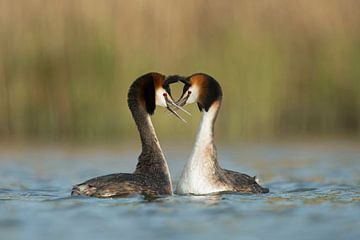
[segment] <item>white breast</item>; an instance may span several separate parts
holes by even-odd
[[[183,174],[180,180],[177,185],[176,192],[178,194],[196,194],[198,195],[207,194],[224,191],[227,189],[225,187],[220,185],[214,184],[214,181],[212,181],[211,176],[208,175],[206,171],[203,171],[196,166],[186,166],[184,170]]]
[[[216,115],[217,108],[210,108],[208,112],[205,112],[202,119],[200,128],[197,136],[195,145],[192,153],[186,165],[185,166],[180,179],[177,185],[176,193],[181,194],[207,194],[222,191],[226,191],[225,186],[222,186],[214,181],[215,172],[214,165],[215,167],[214,160],[216,161],[216,152],[214,151],[213,138],[213,120]]]

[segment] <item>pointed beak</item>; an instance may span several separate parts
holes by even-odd
[[[181,117],[176,111],[178,109],[179,109],[189,114],[188,112],[180,107],[169,97],[168,96],[167,94],[162,95],[164,96],[166,102],[167,108],[166,106],[167,110],[168,110],[178,118],[182,121],[186,123],[186,120]]]
[[[176,105],[180,106],[181,107],[185,105],[187,101],[190,96],[191,93],[187,92],[185,96],[184,94],[176,103]]]

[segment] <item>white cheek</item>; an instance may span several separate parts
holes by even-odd
[[[165,93],[167,94],[165,90],[162,88],[160,88],[156,90],[155,99],[155,104],[159,106],[165,107],[167,106],[165,98],[163,95]]]
[[[191,91],[191,93],[189,97],[186,102],[186,104],[194,103],[197,102],[199,94],[199,90],[197,86],[193,86],[189,88],[188,91],[188,92]]]

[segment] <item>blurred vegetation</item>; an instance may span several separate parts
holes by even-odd
[[[137,135],[126,101],[127,91],[132,81],[142,74],[151,71],[173,74],[189,75],[195,72],[205,72],[217,78],[223,87],[224,99],[217,126],[217,134],[221,139],[236,140],[244,138],[307,135],[348,135],[359,137],[360,130],[360,2],[356,0],[282,1],[239,1],[235,0],[219,1],[165,1],[71,0],[56,1],[38,0],[17,1],[1,0],[0,8],[0,139],[31,140],[35,139],[56,141],[117,140],[121,141]],[[193,117],[186,126],[158,108],[154,117],[156,128],[162,138],[180,138],[189,134],[195,134],[200,114],[193,108]]]

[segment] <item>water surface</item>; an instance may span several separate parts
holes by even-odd
[[[92,177],[117,172],[131,172],[135,166],[135,160],[138,155],[137,150],[91,149],[71,149],[58,147],[14,148],[2,148],[0,152],[0,227],[1,239],[152,239],[316,239],[360,239],[360,149],[357,144],[345,142],[331,142],[310,144],[237,144],[218,147],[221,165],[227,168],[258,176],[264,185],[270,188],[271,193],[263,195],[239,194],[229,194],[206,196],[172,196],[149,200],[139,196],[122,199],[100,199],[81,197],[70,197],[69,193],[72,185]],[[191,151],[188,147],[177,148],[171,147],[164,147],[174,181],[178,179],[184,163],[183,151]]]

